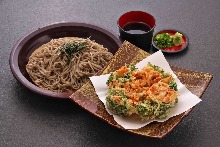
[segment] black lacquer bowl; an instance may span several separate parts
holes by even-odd
[[[29,89],[39,94],[53,98],[60,98],[64,99],[69,97],[72,93],[58,93],[45,90],[40,88],[33,83],[28,74],[26,70],[26,66],[28,62],[30,56],[37,48],[53,39],[65,37],[77,37],[86,38],[90,37],[91,40],[95,40],[98,43],[109,49],[110,52],[115,53],[118,49],[121,44],[120,40],[111,32],[98,26],[89,24],[72,22],[61,22],[63,23],[58,23],[39,28],[26,35],[26,36],[19,40],[17,44],[16,44],[11,52],[9,61],[11,70],[15,78],[23,85]]]

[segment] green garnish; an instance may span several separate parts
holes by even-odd
[[[156,35],[155,40],[154,38],[154,42],[156,45],[157,46],[160,48],[163,48],[168,47],[168,48],[172,47],[173,43],[173,38],[167,33],[164,33]]]
[[[182,44],[182,34],[181,34],[177,32],[176,32],[174,36],[171,36],[167,33],[163,33],[156,35],[156,38],[155,36],[154,41],[155,45],[159,47],[160,48],[167,48],[165,47],[171,48],[173,46],[178,46]]]
[[[67,58],[68,61],[66,62],[70,63],[71,59],[75,56],[74,55],[80,51],[85,48],[88,48],[88,44],[87,46],[86,42],[82,41],[76,41],[72,42],[68,42],[64,43],[62,47],[61,48],[61,55],[64,55],[65,54]]]
[[[176,32],[174,36],[173,37],[173,44],[176,46],[178,46],[182,44],[182,34],[181,34],[177,32]]]

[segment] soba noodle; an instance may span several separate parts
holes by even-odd
[[[97,43],[88,39],[79,38],[75,37],[66,37],[64,38],[54,39],[38,48],[35,52],[32,53],[26,66],[26,69],[30,77],[35,84],[43,89],[48,90],[55,92],[70,92],[80,88],[82,85],[88,81],[88,76],[92,76],[104,67],[109,62],[113,55],[108,51],[108,49]],[[75,53],[72,58],[68,62],[68,57],[62,54],[61,50],[65,43],[72,43],[74,42],[82,42],[86,44],[86,48],[85,48],[80,51]]]

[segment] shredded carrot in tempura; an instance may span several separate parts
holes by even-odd
[[[139,113],[146,113],[139,109],[144,106],[143,110],[145,109],[149,111],[158,108],[163,105],[168,105],[164,111],[164,113],[167,113],[167,109],[172,106],[177,102],[177,96],[178,96],[176,84],[171,74],[165,73],[162,69],[157,66],[153,65],[149,63],[149,65],[138,71],[134,66],[129,65],[123,66],[118,70],[112,73],[107,83],[109,89],[107,99],[112,102],[107,104],[111,107],[115,102],[119,104],[112,106],[112,109],[116,109],[116,107],[123,106],[126,108],[123,112],[121,107],[116,111],[121,111],[120,114],[127,112],[126,114]],[[161,110],[154,110],[154,112],[150,115],[158,116],[162,114]],[[151,105],[159,104],[157,107],[151,106]],[[128,112],[127,108],[131,109],[132,107],[132,111]],[[153,113],[158,113],[158,115],[154,114]],[[135,109],[140,108],[137,110]]]

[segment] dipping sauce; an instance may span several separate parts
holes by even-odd
[[[123,30],[131,34],[141,34],[146,33],[151,30],[151,27],[145,23],[141,22],[130,22],[128,23],[123,26]]]

